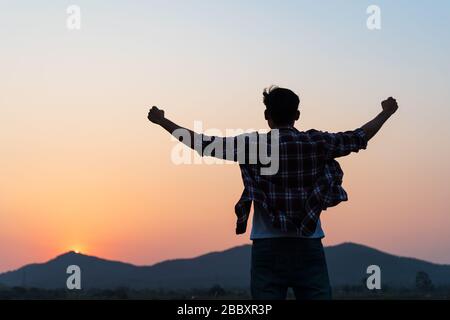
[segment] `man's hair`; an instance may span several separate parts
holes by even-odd
[[[296,113],[299,108],[300,100],[297,94],[290,90],[289,89],[272,86],[273,87],[266,88],[263,93],[264,99],[263,101],[270,116],[274,123],[281,125],[288,125],[296,120]]]

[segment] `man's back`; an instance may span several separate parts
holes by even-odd
[[[326,154],[327,142],[328,139],[323,136],[330,134],[315,130],[301,131],[294,128],[279,129],[279,148],[280,162],[278,172],[274,175],[264,176],[261,178],[271,180],[272,184],[279,185],[283,190],[292,189],[304,201],[318,179],[323,172],[323,167],[328,159]],[[284,231],[273,226],[273,213],[269,212],[258,202],[253,202],[253,212],[252,227],[250,237],[251,240],[260,239],[290,237],[309,238],[323,238],[325,235],[321,225],[320,218],[317,219],[317,224],[313,233],[308,236],[299,235],[296,230]]]
[[[259,204],[269,215],[274,227],[286,232],[295,232],[300,236],[310,236],[316,232],[317,224],[321,211],[347,200],[347,195],[342,186],[343,173],[335,158],[366,148],[367,142],[364,131],[360,129],[332,134],[315,130],[300,132],[293,127],[277,129],[278,158],[279,164],[278,171],[272,175],[261,175],[261,164],[240,163],[245,189],[235,209],[238,216],[237,233],[245,232],[246,222],[249,216],[251,201]],[[274,141],[267,137],[257,141]],[[268,135],[274,134],[272,130]],[[273,149],[271,145],[267,148]]]

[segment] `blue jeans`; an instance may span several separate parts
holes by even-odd
[[[252,298],[258,300],[281,300],[286,299],[288,287],[293,289],[296,299],[308,300],[319,299],[331,299],[331,290],[325,256],[322,244],[321,239],[296,238],[269,238],[267,239],[257,239],[253,240],[251,263],[251,290]]]

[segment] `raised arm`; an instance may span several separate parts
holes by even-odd
[[[240,149],[242,152],[241,156],[245,159],[247,147],[246,146],[245,134],[233,137],[226,137],[208,136],[197,133],[189,129],[180,126],[166,118],[163,110],[153,106],[148,113],[148,119],[152,122],[159,125],[171,134],[182,143],[198,152],[202,156],[209,156],[231,161],[237,161],[240,159],[238,153]]]
[[[374,137],[388,119],[396,112],[398,108],[398,104],[394,98],[391,97],[386,100],[382,102],[382,112],[378,114],[375,118],[370,121],[360,128],[365,132],[367,141]]]
[[[326,132],[321,134],[326,143],[327,158],[336,158],[348,155],[353,152],[357,152],[362,149],[365,149],[369,140],[376,134],[391,115],[395,113],[398,108],[396,100],[391,97],[382,102],[383,111],[375,117],[375,118],[356,130],[336,133],[330,133]]]
[[[178,139],[182,136],[182,137],[189,136],[191,139],[180,139],[180,141],[186,145],[191,148],[195,147],[196,136],[198,134],[191,130],[180,126],[166,118],[164,111],[154,106],[150,110],[148,114],[148,119],[152,122],[160,126],[173,135]]]

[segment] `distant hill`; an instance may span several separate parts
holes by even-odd
[[[82,287],[86,289],[93,288],[103,289],[108,288],[126,287],[138,289],[150,288],[178,289],[205,288],[217,284],[230,288],[248,288],[249,282],[251,245],[245,245],[218,252],[209,253],[195,258],[165,261],[151,266],[140,266],[69,252],[59,256],[45,263],[27,265],[17,270],[0,274],[0,284],[8,286],[24,286],[48,289],[59,288],[65,288],[67,276],[66,269],[69,265],[79,265],[82,271]],[[434,284],[440,285],[445,284],[450,285],[450,266],[435,264],[411,258],[400,257],[385,253],[366,246],[350,243],[346,243],[325,248],[332,286],[361,284],[366,275],[366,267],[373,264],[381,267],[383,285],[402,286],[410,287],[414,286],[416,273],[421,270],[428,273]]]

